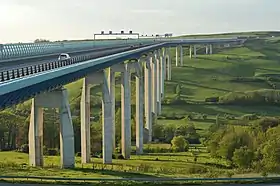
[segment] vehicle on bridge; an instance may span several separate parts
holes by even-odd
[[[61,53],[58,58],[58,60],[66,60],[71,58],[69,54],[65,53]]]

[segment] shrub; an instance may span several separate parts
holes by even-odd
[[[29,153],[29,145],[27,144],[23,144],[22,146],[21,144],[20,151],[20,152],[25,153]]]
[[[202,117],[203,120],[206,120],[207,119],[207,115],[205,114],[203,114]]]
[[[116,159],[117,158],[115,154],[112,154],[112,159]]]
[[[122,154],[118,154],[117,157],[117,159],[124,159],[124,156]]]
[[[172,139],[171,144],[172,142],[172,148],[175,150],[173,151],[180,152],[184,152],[186,148],[189,145],[185,138],[182,136],[176,136]]]
[[[47,149],[47,155],[50,156],[56,156],[60,153],[58,153],[58,149]]]
[[[258,119],[258,116],[255,114],[246,114],[241,117],[243,120],[249,120],[249,121]]]
[[[219,101],[219,97],[209,97],[205,99],[205,102],[218,103]]]
[[[77,157],[81,157],[81,152],[77,152],[76,155]]]

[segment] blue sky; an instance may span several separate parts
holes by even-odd
[[[177,35],[186,34],[210,33],[240,31],[263,30],[280,30],[280,26],[279,22],[280,16],[280,0],[0,0],[0,43],[15,42],[25,42],[32,41],[37,38],[44,38],[52,40],[93,38],[93,33],[98,33],[102,30],[125,31],[132,30],[141,34],[147,34],[164,33],[169,32]]]

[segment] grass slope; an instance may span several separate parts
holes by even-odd
[[[194,125],[199,129],[205,130],[214,122],[217,114],[229,114],[238,117],[246,114],[255,113],[262,115],[267,115],[271,116],[279,114],[280,108],[273,106],[236,106],[212,105],[204,103],[205,98],[209,97],[222,96],[230,92],[242,92],[261,89],[270,89],[271,87],[265,82],[230,82],[231,79],[238,76],[247,77],[255,77],[278,76],[280,69],[279,63],[280,43],[280,32],[250,32],[246,33],[235,33],[212,35],[197,35],[197,37],[211,36],[212,37],[229,36],[234,35],[267,36],[265,39],[253,40],[248,41],[243,47],[237,48],[214,48],[214,55],[204,55],[204,48],[199,49],[197,58],[190,59],[188,55],[189,51],[185,48],[184,53],[184,67],[175,67],[175,49],[171,49],[172,66],[172,80],[165,83],[165,99],[176,97],[174,89],[179,82],[182,86],[182,99],[186,100],[188,104],[184,105],[163,105],[163,114],[174,114],[184,116],[190,114],[206,114],[210,120],[204,121],[193,121]],[[78,81],[67,86],[69,90],[70,101],[79,98],[82,81]],[[92,100],[99,100],[101,88],[99,85],[92,88]],[[177,125],[184,124],[184,120],[159,120],[158,122],[164,124]],[[133,80],[131,85],[132,95],[132,103],[135,103],[135,85]],[[120,85],[116,83],[116,100],[120,101]],[[91,112],[96,113],[100,112],[100,109],[94,108]],[[277,87],[280,87],[280,83],[276,83]]]

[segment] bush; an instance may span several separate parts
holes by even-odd
[[[25,153],[29,153],[29,145],[27,144],[23,144],[22,146],[21,144],[20,151],[20,152]]]
[[[117,159],[125,159],[123,155],[122,154],[118,154],[117,157]]]
[[[218,103],[219,101],[219,97],[209,97],[205,99],[205,102]]]
[[[255,114],[246,114],[241,117],[243,120],[249,120],[249,121],[253,120],[257,120],[258,118],[259,117]]]
[[[115,154],[112,154],[112,159],[116,159],[117,158]]]
[[[56,156],[60,153],[58,153],[58,149],[47,149],[47,155],[50,156]]]
[[[172,139],[171,144],[172,142],[172,149],[177,152],[184,152],[189,145],[185,138],[182,136],[176,136]]]
[[[205,114],[203,114],[202,117],[203,120],[206,120],[207,119],[207,115]]]
[[[262,105],[266,104],[270,105],[275,104],[279,104],[280,102],[280,90],[266,89],[261,89],[263,90],[248,91],[241,93],[232,92],[220,97],[219,102],[219,103],[223,104],[242,105]]]
[[[77,152],[76,155],[77,157],[81,157],[81,152]]]

